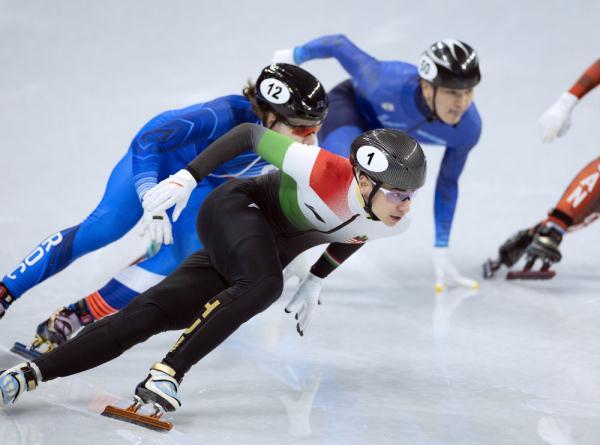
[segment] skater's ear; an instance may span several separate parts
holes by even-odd
[[[355,173],[361,194],[368,196],[372,190],[373,186],[373,184],[371,180],[365,175],[357,169],[355,169]]]
[[[432,84],[427,81],[423,79],[420,79],[420,87],[421,85],[422,94],[428,106],[430,102],[432,102],[434,87]]]

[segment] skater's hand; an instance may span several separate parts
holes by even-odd
[[[320,296],[323,280],[314,275],[310,272],[301,282],[292,299],[285,309],[285,313],[295,313],[295,318],[297,321],[297,331],[302,337],[311,320],[312,313],[316,306],[321,303]]]
[[[453,265],[448,256],[448,247],[434,247],[433,261],[435,276],[435,292],[443,292],[448,286],[459,286],[471,289],[475,289],[479,288],[479,284],[474,280],[463,276],[458,272],[457,268]]]
[[[553,142],[557,137],[562,137],[567,131],[571,124],[571,113],[574,107],[578,103],[578,98],[569,92],[565,92],[560,97],[551,107],[546,110],[539,120],[539,124],[541,129],[542,141],[545,143]]]
[[[172,228],[166,211],[156,212],[150,212],[145,210],[140,223],[140,236],[144,236],[147,232],[149,235],[150,241],[162,244],[173,244]]]
[[[279,63],[296,64],[294,54],[294,48],[284,49],[276,50],[273,54],[272,59],[272,63]]]
[[[283,274],[284,283],[287,284],[291,279],[298,278],[298,284],[306,277],[309,271],[309,267],[306,259],[305,252],[297,257],[284,269]]]
[[[185,207],[193,190],[197,187],[197,182],[189,171],[182,169],[161,182],[147,192],[143,197],[142,205],[146,211],[156,214],[166,210],[175,205],[173,213],[173,221],[175,222]]]

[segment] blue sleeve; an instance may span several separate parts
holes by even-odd
[[[324,58],[335,58],[354,79],[360,82],[363,77],[373,75],[377,73],[380,62],[360,49],[343,34],[333,35],[320,37],[294,49],[294,58],[296,63],[300,64],[313,59]]]
[[[475,125],[470,136],[466,138],[465,145],[458,147],[447,147],[444,154],[437,180],[434,201],[435,235],[435,247],[447,247],[449,243],[449,239],[454,215],[458,197],[458,180],[464,168],[469,152],[477,142],[479,138],[481,130],[481,125],[479,120],[479,125]]]
[[[158,116],[139,132],[134,139],[131,146],[133,158],[132,162],[133,174],[136,190],[140,200],[145,192],[157,184],[160,164],[164,153],[169,153],[209,137],[214,133],[220,121],[218,112],[207,106],[187,112],[178,113],[168,112]]]
[[[458,179],[464,167],[470,149],[456,149],[447,147],[441,165],[436,186],[434,204],[435,230],[435,247],[448,247],[450,232],[458,196]]]

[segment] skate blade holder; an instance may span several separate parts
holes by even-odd
[[[516,272],[512,271],[507,273],[506,280],[514,280],[518,279],[523,280],[547,280],[553,278],[556,274],[556,272],[551,270],[544,271],[540,270],[540,271],[523,270]]]
[[[159,406],[155,404],[153,413],[148,415],[138,413],[143,404],[143,402],[137,396],[133,403],[126,409],[119,408],[111,405],[106,406],[102,414],[103,416],[127,422],[148,428],[157,431],[170,431],[174,425],[170,422],[159,419],[163,416],[163,411]]]
[[[494,260],[490,258],[482,265],[484,279],[488,279],[492,278],[495,274],[496,271],[500,268],[502,264],[500,260]]]
[[[550,269],[551,263],[547,261],[544,262],[541,269],[536,271],[531,270],[534,264],[536,257],[528,259],[524,269],[520,271],[516,272],[512,271],[508,272],[506,278],[508,280],[513,280],[517,279],[524,280],[545,280],[553,278],[556,274],[556,272]]]
[[[34,360],[40,358],[43,354],[43,353],[27,346],[24,344],[16,341],[10,351],[20,356],[29,360]]]

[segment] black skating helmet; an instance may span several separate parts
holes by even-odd
[[[350,163],[363,174],[370,178],[374,185],[372,190],[365,202],[365,208],[373,219],[377,219],[371,209],[372,199],[381,186],[405,190],[416,190],[425,184],[427,165],[425,154],[417,141],[401,131],[390,129],[375,129],[362,133],[352,142],[350,152]]]
[[[461,41],[453,39],[445,39],[432,44],[423,54],[420,60],[418,68],[420,77],[437,87],[438,86],[455,89],[466,89],[474,87],[480,82],[481,78],[478,56],[472,47]]]
[[[263,69],[256,82],[255,91],[256,98],[259,103],[265,105],[286,123],[295,126],[308,126],[320,123],[325,119],[328,111],[328,98],[324,88],[317,78],[305,70],[297,66],[283,63],[277,63],[268,66]]]

